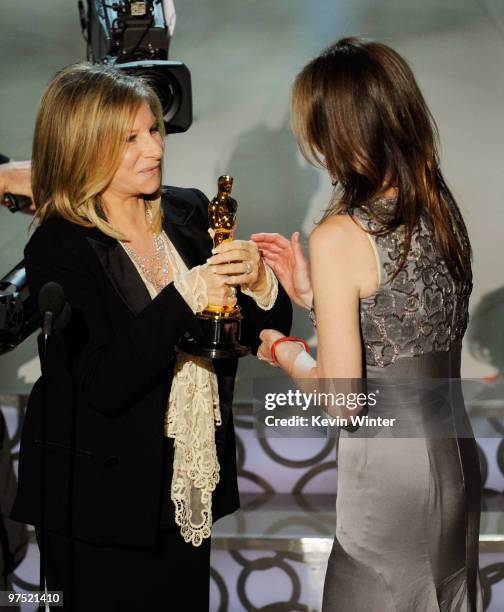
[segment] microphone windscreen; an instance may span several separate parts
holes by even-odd
[[[63,307],[65,300],[63,289],[57,282],[49,281],[40,289],[38,297],[38,303],[39,309],[42,315],[47,312],[52,312],[55,317],[59,314]]]

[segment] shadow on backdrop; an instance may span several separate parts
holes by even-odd
[[[297,145],[287,120],[277,129],[271,129],[266,124],[261,124],[242,134],[231,154],[227,168],[221,168],[235,177],[236,183],[236,195],[239,205],[237,238],[248,239],[253,232],[278,232],[288,237],[295,231],[302,231],[302,226],[311,198],[319,189],[320,173],[310,165],[301,165]],[[241,370],[242,374],[237,381],[237,397],[251,399],[252,393],[250,382],[253,377],[265,377],[266,366],[253,357],[248,357],[242,360]],[[294,306],[294,316],[293,333],[305,338],[313,336],[314,330],[307,311]],[[274,376],[278,371],[270,367],[268,373]],[[301,236],[302,242],[306,245],[306,236]]]

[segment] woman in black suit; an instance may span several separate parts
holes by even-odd
[[[195,314],[208,304],[236,304],[236,285],[244,315],[242,341],[257,350],[261,328],[276,328],[288,333],[292,314],[289,300],[251,241],[222,244],[212,261],[206,198],[199,190],[159,187],[163,149],[162,112],[156,95],[140,80],[108,67],[78,64],[59,72],[43,94],[37,118],[33,155],[33,190],[40,223],[24,251],[29,289],[35,298],[46,281],[59,282],[71,307],[70,323],[50,338],[43,376],[35,383],[30,398],[21,443],[18,494],[12,514],[14,519],[37,526],[46,560],[48,590],[63,590],[67,610],[208,610],[211,522],[239,508],[232,409],[237,359],[207,360],[176,352],[175,346],[186,331],[195,338],[202,332]],[[42,435],[42,403],[46,406],[45,444]],[[44,448],[46,477],[42,488],[42,460]]]

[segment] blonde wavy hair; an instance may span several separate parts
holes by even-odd
[[[128,133],[131,129],[137,112],[142,103],[146,103],[156,118],[164,139],[162,106],[153,89],[140,77],[128,75],[123,71],[107,66],[82,62],[66,67],[57,73],[45,90],[38,107],[32,153],[32,189],[37,211],[35,217],[41,223],[51,216],[58,215],[71,222],[87,227],[96,227],[104,233],[119,240],[126,240],[107,220],[101,204],[100,194],[107,188],[120,164]],[[152,230],[159,234],[162,228],[162,213],[160,193],[144,197],[152,212]]]

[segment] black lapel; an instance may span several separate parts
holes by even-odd
[[[204,215],[198,214],[197,208],[200,203],[196,194],[188,190],[184,190],[187,199],[181,200],[169,189],[164,188],[162,198],[163,211],[164,215],[163,229],[179,254],[189,269],[197,265],[204,264],[207,258],[211,255],[212,241],[208,233],[207,210]],[[192,202],[188,197],[195,198]]]
[[[144,309],[152,299],[144,283],[131,260],[117,240],[111,238],[96,229],[95,237],[88,236],[87,239],[97,256],[107,276],[116,290],[130,310],[136,315]],[[100,237],[96,236],[99,232]]]
[[[212,242],[207,232],[206,215],[194,215],[199,202],[196,193],[184,190],[187,199],[180,199],[169,189],[163,188],[162,201],[164,217],[163,228],[179,254],[189,269],[197,265],[203,264],[211,254]],[[117,292],[134,315],[142,311],[151,301],[151,297],[144,283],[131,260],[117,240],[106,235],[96,228],[91,228],[86,238],[88,242],[97,256],[105,273]]]

